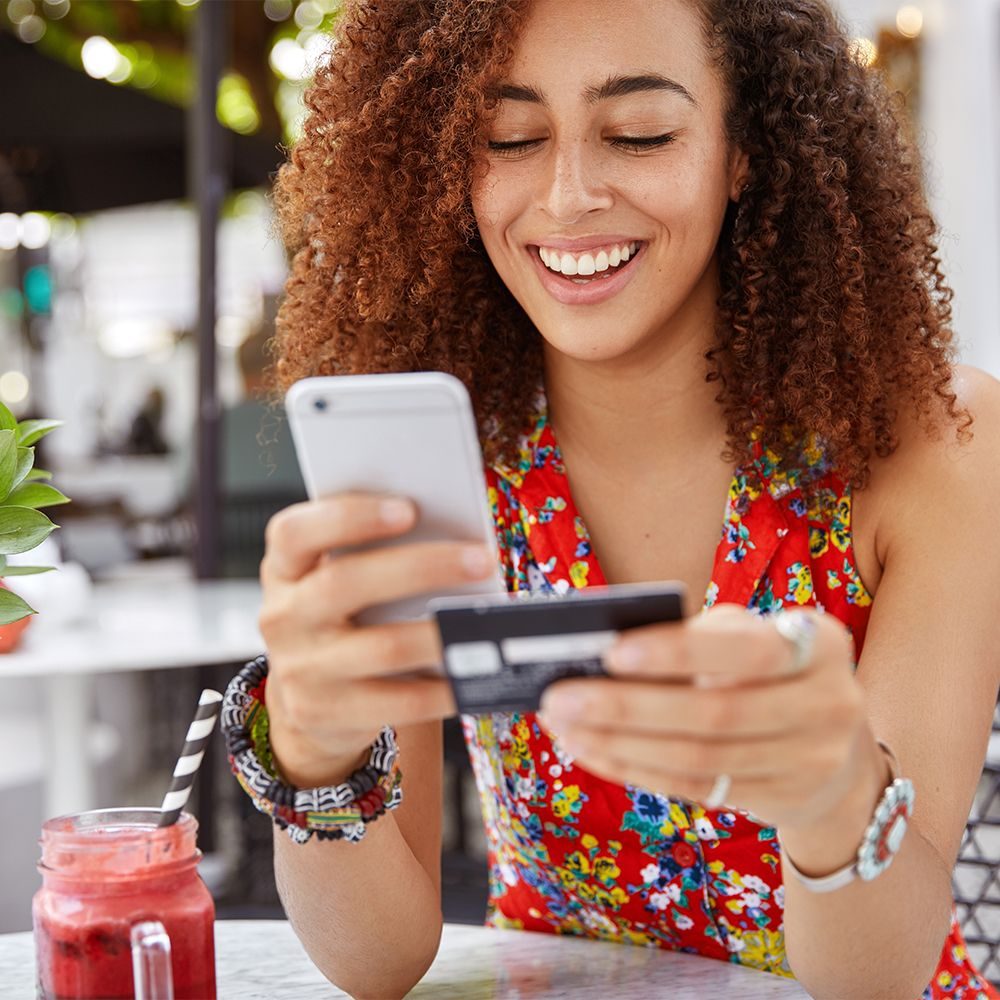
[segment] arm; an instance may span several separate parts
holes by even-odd
[[[974,441],[967,445],[929,440],[918,427],[905,428],[899,449],[880,469],[886,500],[878,516],[877,543],[883,571],[857,676],[863,689],[867,722],[859,736],[852,789],[826,819],[780,830],[787,853],[806,874],[825,874],[845,864],[855,852],[889,773],[874,737],[893,747],[904,775],[913,779],[917,793],[913,822],[890,869],[871,883],[857,882],[824,896],[807,891],[790,873],[786,879],[785,935],[789,960],[797,976],[816,997],[917,997],[932,977],[948,928],[952,903],[951,875],[981,769],[997,694],[998,674],[1000,562],[987,544],[1000,482],[1000,385],[983,374],[962,368],[955,384],[961,401],[975,414]]]
[[[422,978],[436,955],[441,932],[440,877],[442,742],[440,722],[397,729],[404,780],[404,802],[378,819],[359,844],[313,840],[297,846],[280,830],[275,830],[275,871],[280,896],[290,921],[312,961],[334,983],[355,997],[401,997]]]

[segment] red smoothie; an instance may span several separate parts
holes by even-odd
[[[103,810],[51,820],[44,825],[41,839],[43,885],[33,900],[33,917],[38,973],[38,996],[47,1000],[115,1000],[135,997],[130,937],[132,926],[145,921],[160,921],[170,939],[174,1000],[213,1000],[215,993],[213,900],[195,870],[200,856],[195,841],[197,822],[185,813],[174,827],[156,829],[159,810]]]

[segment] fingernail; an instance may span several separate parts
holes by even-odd
[[[646,660],[646,650],[638,643],[626,641],[620,641],[608,651],[607,656],[609,664],[612,668],[624,671],[637,668],[643,665]]]
[[[380,508],[380,517],[385,524],[392,526],[401,526],[409,522],[413,515],[413,507],[411,502],[405,499],[389,499],[382,502]]]
[[[482,546],[477,545],[466,548],[462,554],[462,564],[468,575],[474,578],[484,577],[491,569],[493,565],[492,555]]]

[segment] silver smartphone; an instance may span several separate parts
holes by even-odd
[[[431,541],[479,542],[496,552],[496,532],[486,493],[482,455],[471,402],[462,381],[442,372],[312,377],[293,384],[286,394],[286,409],[299,462],[310,497],[316,499],[346,492],[362,491],[410,497],[416,504],[418,513],[416,524],[407,534],[359,547],[366,548]],[[496,574],[483,580],[366,609],[354,619],[361,625],[428,617],[427,601],[435,597],[506,593],[498,559]]]

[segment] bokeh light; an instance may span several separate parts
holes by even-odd
[[[16,404],[25,400],[29,394],[30,388],[30,381],[21,371],[11,370],[0,374],[0,399],[7,403]]]
[[[9,0],[7,7],[7,16],[13,25],[19,25],[22,21],[35,14],[35,5],[33,0]]]
[[[43,9],[45,17],[50,20],[59,20],[67,15],[70,10],[70,4],[69,0],[44,0]]]
[[[32,44],[40,40],[45,33],[46,29],[45,21],[37,15],[32,14],[22,20],[17,26],[17,33],[19,38],[26,43]]]
[[[911,5],[905,5],[898,10],[896,16],[896,23],[897,29],[904,37],[915,38],[919,36],[923,28],[924,19],[922,11],[918,7]]]
[[[277,22],[286,20],[292,14],[293,6],[291,0],[265,0],[264,5],[264,12],[266,17],[271,20]]]
[[[98,35],[89,37],[82,45],[81,56],[86,73],[96,79],[105,79],[118,69],[122,58],[116,47],[106,38]]]
[[[260,115],[246,78],[236,73],[228,73],[220,82],[218,91],[216,112],[219,121],[240,134],[251,134],[260,128]]]
[[[22,225],[20,217],[13,213],[1,213],[0,218],[0,250],[14,250],[19,246],[21,237]]]
[[[21,217],[20,244],[29,249],[39,249],[47,244],[51,236],[51,226],[47,217],[39,213],[27,213]]]

